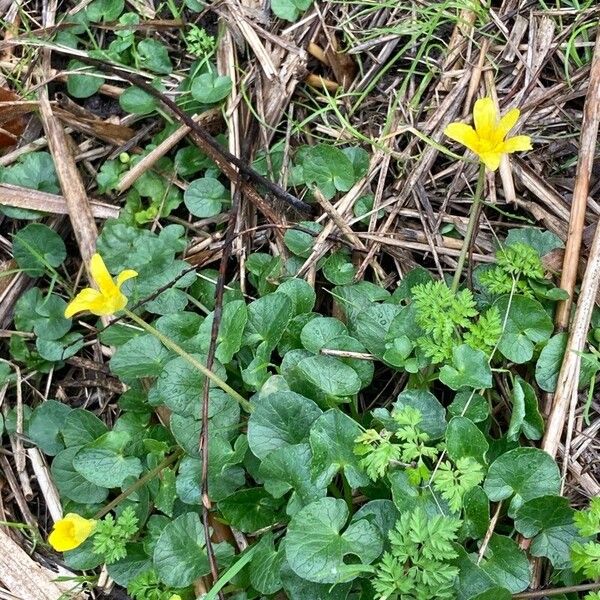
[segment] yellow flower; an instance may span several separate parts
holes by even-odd
[[[177,594],[173,594],[175,595],[170,596],[169,600],[182,600],[181,596]]]
[[[92,256],[90,263],[90,273],[98,289],[84,288],[67,306],[64,313],[66,318],[70,318],[76,313],[88,310],[93,314],[98,316],[111,315],[125,307],[127,303],[127,298],[120,290],[123,283],[129,279],[137,276],[137,272],[130,269],[125,270],[118,274],[115,283],[109,273],[101,256],[97,253]]]
[[[445,134],[452,139],[462,144],[477,155],[489,170],[494,171],[500,166],[501,157],[505,154],[532,149],[530,136],[521,135],[506,139],[507,134],[515,125],[520,115],[520,111],[514,107],[500,120],[493,99],[488,97],[477,100],[474,106],[473,115],[475,128],[464,123],[456,122],[449,124],[445,130]]]
[[[48,541],[53,548],[60,552],[68,551],[78,547],[88,538],[95,528],[96,522],[95,520],[86,519],[75,513],[70,513],[55,523],[53,529],[48,538]]]

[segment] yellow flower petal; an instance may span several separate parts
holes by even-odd
[[[502,153],[500,152],[485,152],[479,155],[481,160],[490,171],[494,171],[498,169],[501,161]]]
[[[65,318],[70,318],[77,313],[89,310],[91,306],[96,307],[100,301],[102,303],[103,296],[99,291],[91,288],[83,288],[77,295],[67,306],[64,313]]]
[[[493,99],[488,97],[477,100],[475,103],[473,111],[473,115],[476,133],[481,138],[491,140],[493,136],[494,130],[497,124],[498,116],[496,108]]]
[[[103,296],[96,302],[90,305],[88,309],[91,313],[97,316],[109,316],[123,309],[127,303],[127,297],[115,288],[117,292],[108,296]]]
[[[48,542],[53,548],[59,552],[63,552],[71,550],[79,546],[74,541],[68,530],[60,526],[55,526],[55,528],[48,537]]]
[[[91,276],[101,292],[106,295],[114,293],[116,286],[100,254],[96,253],[92,257],[89,265]]]
[[[127,298],[120,290],[121,285],[130,278],[137,276],[137,271],[129,269],[122,271],[117,277],[116,284],[107,269],[102,258],[99,254],[93,254],[89,267],[90,273],[99,290],[91,288],[85,288],[70,302],[65,311],[65,316],[69,318],[78,312],[88,311],[97,316],[108,316],[124,308],[127,304]]]
[[[494,171],[499,167],[503,155],[508,153],[527,150],[531,149],[531,139],[527,136],[516,136],[505,141],[505,137],[516,124],[521,112],[515,108],[510,110],[500,120],[493,98],[487,97],[476,101],[473,110],[474,128],[462,123],[452,123],[444,130],[447,136],[461,143],[474,152],[489,170]]]
[[[478,153],[479,143],[479,138],[475,130],[470,126],[464,123],[456,122],[454,123],[450,123],[446,128],[444,132],[446,136],[462,144],[475,153]]]
[[[96,521],[92,519],[88,519],[84,518],[77,514],[73,513],[66,514],[66,518],[70,518],[74,528],[74,535],[77,540],[81,543],[86,540],[93,531],[96,525]]]
[[[514,127],[518,120],[520,115],[520,110],[516,108],[513,108],[506,113],[500,120],[496,128],[495,135],[498,142],[503,141],[506,136],[510,130]]]
[[[50,545],[56,550],[62,552],[68,551],[78,547],[88,538],[95,528],[96,521],[84,518],[74,513],[70,513],[55,523],[53,529],[48,538]]]
[[[517,152],[530,150],[532,149],[531,138],[525,135],[521,135],[510,138],[503,142],[502,147],[502,152],[507,153]]]
[[[120,290],[120,288],[124,282],[128,280],[137,276],[138,274],[135,270],[129,269],[127,269],[118,274],[116,281],[117,286]]]

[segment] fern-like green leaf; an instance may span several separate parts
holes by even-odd
[[[463,327],[464,328],[470,326],[470,319],[477,316],[478,312],[476,308],[476,304],[472,293],[469,289],[465,289],[456,293],[449,308],[449,316],[455,326]]]
[[[448,599],[455,597],[454,584],[459,570],[449,562],[457,556],[452,546],[461,523],[458,519],[441,515],[433,516],[427,515],[421,507],[412,511],[403,513],[390,533],[391,551],[385,553],[382,559],[376,566],[373,584],[378,600],[415,600]]]
[[[102,520],[97,523],[93,539],[93,549],[95,553],[103,556],[106,563],[110,564],[126,557],[127,553],[126,546],[127,542],[133,537],[138,530],[138,519],[134,510],[132,507],[126,507],[116,521],[110,513]]]
[[[574,521],[577,528],[582,536],[593,536],[600,533],[600,497],[595,497],[590,502],[588,509],[576,512],[574,515]]]
[[[406,405],[399,409],[395,408],[392,412],[392,417],[397,424],[403,426],[417,427],[422,422],[422,412],[411,406]]]
[[[438,339],[431,337],[422,336],[417,339],[417,345],[422,351],[425,356],[430,359],[433,364],[438,364],[450,359],[452,356],[452,351],[454,344],[452,337],[448,337],[444,339]]]
[[[380,433],[372,429],[370,429],[356,439],[356,445],[354,449],[354,453],[362,457],[359,463],[365,470],[370,479],[375,481],[384,476],[393,461],[399,462],[402,454],[402,449],[400,445],[394,444],[390,441],[391,433],[384,430]]]
[[[487,353],[491,352],[498,342],[502,334],[502,318],[497,308],[493,306],[480,316],[476,322],[469,325],[468,330],[464,336],[465,343],[475,349],[479,349]]]
[[[162,583],[154,569],[142,572],[131,579],[127,586],[128,593],[133,600],[173,600],[179,597],[178,591],[183,594],[183,591],[169,588]]]
[[[454,468],[449,461],[442,462],[437,471],[433,483],[434,487],[448,503],[452,511],[457,512],[461,511],[463,498],[466,493],[480,483],[484,477],[483,468],[478,462],[468,457],[464,457],[457,460]]]
[[[544,270],[539,253],[532,247],[523,243],[517,243],[501,249],[496,254],[496,259],[499,267],[505,272],[513,275],[518,278],[523,278],[536,279],[540,280],[544,278]]]
[[[372,583],[375,590],[380,600],[395,599],[411,592],[414,587],[415,583],[410,573],[404,573],[404,561],[397,557],[392,556],[389,552],[385,552],[380,563],[379,563],[376,576]]]
[[[499,250],[496,254],[497,266],[486,270],[479,275],[479,282],[491,293],[497,295],[516,293],[532,298],[534,294],[528,282],[529,280],[540,281],[544,280],[544,268],[537,250],[526,244],[518,243]]]
[[[583,573],[586,578],[592,579],[596,579],[600,578],[600,544],[592,541],[585,543],[576,542],[571,545],[571,557],[574,571]]]

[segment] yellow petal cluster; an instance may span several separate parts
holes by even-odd
[[[486,97],[476,101],[473,112],[474,127],[460,122],[455,122],[448,125],[445,130],[445,134],[452,139],[462,144],[478,156],[489,170],[494,171],[499,167],[501,159],[504,154],[528,150],[532,149],[531,138],[525,135],[520,135],[506,139],[509,132],[516,124],[521,112],[515,108],[511,109],[500,119],[492,98]]]
[[[102,257],[97,253],[92,256],[89,268],[93,281],[97,288],[83,288],[67,306],[64,314],[67,319],[80,312],[88,311],[95,315],[100,316],[112,315],[125,307],[127,303],[127,298],[121,291],[122,284],[129,279],[137,276],[137,272],[130,269],[125,270],[118,274],[115,282],[108,271]]]
[[[55,523],[53,529],[48,538],[48,541],[53,548],[60,552],[68,551],[76,548],[82,544],[92,533],[96,524],[96,520],[87,519],[75,513],[70,513]]]

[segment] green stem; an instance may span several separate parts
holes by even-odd
[[[138,316],[125,308],[124,312],[127,316],[146,331],[157,338],[164,346],[178,354],[226,393],[236,400],[246,412],[252,412],[252,405],[242,396],[212,371],[174,342],[155,328],[147,323]]]
[[[344,499],[347,504],[350,515],[354,514],[353,504],[353,500],[352,489],[350,485],[347,480],[346,475],[342,473],[343,489]]]
[[[255,544],[243,553],[239,559],[230,567],[226,570],[216,582],[214,582],[213,586],[207,594],[203,596],[204,600],[214,600],[218,597],[219,593],[229,582],[234,576],[238,574],[247,563],[251,560],[257,549],[257,545]]]
[[[451,288],[453,292],[457,292],[460,282],[460,280],[475,228],[477,223],[479,208],[482,199],[485,177],[485,165],[481,163],[475,194],[469,213],[469,219],[465,236],[459,257]]]
[[[360,415],[358,407],[358,395],[354,395],[354,396],[350,404],[350,409],[352,417],[356,422],[360,423],[361,419],[360,420]]]
[[[117,505],[158,475],[161,471],[169,466],[177,460],[183,453],[182,449],[177,449],[174,453],[164,459],[156,466],[127,488],[110,502],[96,513],[93,518],[97,520],[100,519],[114,509]]]

